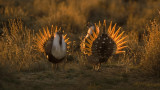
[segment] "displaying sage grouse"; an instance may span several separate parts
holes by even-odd
[[[127,41],[125,41],[125,38],[128,36],[122,36],[124,32],[123,32],[119,34],[120,28],[116,31],[115,30],[116,24],[115,24],[112,29],[111,26],[112,28],[112,22],[111,22],[109,27],[106,33],[106,21],[104,20],[103,26],[103,30],[104,31],[100,32],[99,28],[100,27],[95,24],[95,30],[93,30],[93,28],[91,33],[89,33],[89,30],[86,36],[81,43],[81,51],[85,54],[86,54],[88,61],[93,64],[93,69],[98,70],[99,70],[101,63],[106,62],[109,58],[110,57],[114,54],[126,53],[125,52],[123,49],[127,47],[125,44]]]
[[[57,26],[55,30],[53,28],[53,24],[52,26],[50,32],[48,28],[44,29],[43,27],[43,34],[39,29],[39,34],[37,34],[36,44],[37,44],[39,51],[45,53],[46,56],[49,61],[57,66],[57,64],[61,62],[65,59],[66,55],[67,47],[66,49],[67,45],[71,42],[68,42],[69,38],[66,39],[67,34],[65,35],[63,35],[63,31],[62,33],[61,29],[57,30]]]
[[[91,24],[88,26],[88,31],[86,36],[85,37],[82,42],[84,43],[81,43],[81,51],[85,54],[89,54],[90,52],[89,50],[85,50],[90,48],[90,47],[89,43],[90,45],[92,41],[88,38],[90,38],[90,35],[94,35],[96,39],[99,33],[99,27],[95,25],[95,26]],[[94,32],[92,32],[93,29]],[[88,53],[88,51],[89,51],[89,52]]]

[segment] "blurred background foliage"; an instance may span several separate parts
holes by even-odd
[[[2,67],[7,65],[19,71],[24,70],[37,70],[41,68],[43,70],[47,68],[48,63],[44,60],[44,56],[40,53],[36,51],[36,48],[34,43],[35,35],[40,28],[42,31],[42,27],[51,27],[51,25],[57,26],[62,28],[69,36],[71,41],[75,41],[71,45],[69,60],[72,59],[77,62],[78,61],[79,63],[84,61],[80,55],[76,57],[80,52],[79,47],[80,42],[80,38],[85,36],[85,34],[87,31],[87,22],[94,23],[98,23],[100,20],[102,23],[105,18],[107,22],[108,27],[110,22],[117,23],[117,28],[122,26],[121,30],[126,32],[124,33],[129,36],[127,37],[129,49],[126,49],[126,55],[118,55],[115,57],[111,58],[111,61],[117,61],[122,64],[122,63],[129,66],[131,65],[138,66],[146,72],[152,74],[160,76],[160,61],[159,57],[160,51],[159,53],[160,47],[160,37],[159,33],[160,27],[160,10],[159,12],[160,6],[160,0],[0,0],[0,60]]]

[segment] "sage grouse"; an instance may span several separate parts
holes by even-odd
[[[95,23],[94,29],[90,28],[89,27],[88,32],[85,38],[82,40],[81,45],[81,49],[82,53],[84,53],[87,57],[89,63],[93,64],[93,69],[98,70],[99,70],[101,63],[106,62],[109,58],[110,57],[114,54],[115,54],[126,53],[124,52],[126,51],[122,50],[128,46],[125,45],[127,41],[125,41],[125,38],[128,36],[122,36],[124,32],[123,32],[119,34],[118,34],[120,30],[120,27],[116,32],[115,30],[116,24],[115,24],[112,29],[111,26],[112,28],[112,22],[111,22],[109,27],[106,33],[106,21],[104,20],[103,26],[103,30],[101,33],[99,29],[100,24],[98,27]],[[92,29],[92,32],[90,32],[90,29]]]
[[[44,53],[49,61],[52,63],[52,66],[54,63],[57,68],[57,64],[61,62],[65,59],[66,55],[67,47],[66,49],[67,45],[71,42],[68,42],[69,38],[66,39],[67,34],[65,35],[63,35],[63,31],[62,33],[61,29],[57,30],[57,26],[55,30],[53,28],[53,24],[50,31],[49,30],[47,26],[46,30],[44,27],[43,30],[43,34],[39,29],[39,34],[37,34],[36,44],[37,44],[39,51]]]

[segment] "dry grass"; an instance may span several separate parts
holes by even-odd
[[[154,22],[153,20],[147,28],[147,32],[148,32],[144,39],[145,43],[144,49],[145,47],[145,49],[141,57],[142,57],[142,59],[141,64],[144,70],[144,72],[148,73],[152,75],[154,75],[160,77],[160,27],[159,23],[160,25],[159,21],[154,20]]]
[[[156,76],[160,76],[160,50],[160,24],[159,20],[160,15],[157,11],[159,8],[160,0],[145,0],[147,1],[139,0],[73,0],[0,0],[0,72],[8,74],[9,73],[5,71],[32,71],[37,76],[33,77],[38,81],[28,89],[39,89],[39,86],[44,85],[44,89],[52,89],[55,87],[49,87],[47,86],[57,85],[56,89],[64,89],[60,87],[63,85],[67,88],[74,89],[73,86],[77,87],[79,89],[83,89],[82,86],[85,86],[86,89],[102,89],[109,88],[114,89],[119,88],[120,90],[133,88],[133,89],[155,89],[159,88],[159,81],[154,82],[154,78],[142,77],[140,72],[146,75]],[[115,55],[109,59],[108,63],[101,66],[105,71],[99,72],[91,71],[91,66],[87,62],[85,56],[81,55],[80,50],[80,38],[86,35],[87,29],[86,22],[97,23],[100,19],[101,23],[105,18],[108,27],[110,20],[117,24],[117,28],[121,27],[121,30],[126,32],[125,33],[128,37],[127,39],[129,48],[126,49],[126,54],[120,55]],[[53,72],[47,70],[51,70],[50,65],[42,53],[39,53],[34,45],[35,35],[39,29],[42,29],[42,27],[50,26],[52,25],[57,26],[62,28],[69,37],[72,42],[70,47],[67,64],[65,68],[67,73],[59,71],[57,75]],[[26,74],[21,75],[26,79],[22,80],[25,84],[20,89],[30,85],[32,81],[27,81],[29,75],[30,77],[30,72],[22,72]],[[51,76],[42,77],[41,76],[48,74]],[[124,68],[123,70],[119,70],[119,66]],[[57,82],[53,83],[54,80],[60,80]],[[136,68],[134,72],[131,69]],[[118,76],[120,71],[122,75]],[[14,80],[10,82],[15,84]],[[20,72],[16,74],[19,75],[19,73],[23,74]],[[135,77],[135,73],[138,73]],[[78,80],[78,83],[74,82]],[[78,84],[84,82],[84,84]],[[39,71],[38,73],[34,71]],[[115,77],[119,77],[118,79]],[[148,21],[153,20],[150,22]]]
[[[11,70],[12,71],[17,70],[15,71],[26,70],[32,70],[33,66],[39,63],[39,62],[43,62],[41,56],[42,55],[35,50],[36,48],[34,44],[34,38],[35,40],[34,31],[31,30],[24,27],[22,21],[18,19],[12,19],[7,22],[9,22],[9,26],[7,28],[6,24],[3,28],[3,34],[4,36],[0,42],[1,42],[1,45],[0,52],[1,50],[0,57],[1,55],[0,60],[2,66],[9,66]],[[38,66],[37,68],[39,68]]]
[[[40,0],[35,0],[34,3],[34,10],[37,12],[34,14],[39,14],[38,17],[37,23],[38,23],[43,26],[44,25],[51,25],[51,24],[60,26],[64,28],[67,32],[78,33],[82,30],[83,30],[85,24],[87,19],[88,11],[90,11],[91,8],[96,6],[98,2],[98,0],[91,0],[87,1],[83,0],[78,1],[74,0],[66,0],[58,1]],[[88,3],[88,2],[92,2],[93,3]]]
[[[128,43],[129,49],[125,50],[128,52],[124,55],[117,55],[110,59],[110,61],[117,61],[121,64],[138,65],[141,61],[142,57],[141,56],[146,49],[146,45],[142,39],[143,34],[146,24],[145,24],[148,19],[152,19],[154,17],[158,14],[153,14],[157,9],[160,2],[151,0],[142,2],[143,1],[122,0],[118,1],[112,0],[104,1],[106,0],[87,0],[89,1],[82,0],[78,1],[74,0],[63,0],[59,1],[53,0],[54,1],[46,0],[41,0],[43,1],[38,0],[30,1],[24,0],[24,2],[19,1],[15,0],[9,3],[3,0],[1,1],[1,7],[0,11],[1,21],[0,29],[5,33],[5,37],[1,39],[3,40],[1,46],[5,47],[1,49],[1,55],[4,60],[2,60],[3,64],[9,61],[13,63],[9,66],[12,66],[16,62],[20,61],[18,65],[15,65],[17,68],[28,67],[36,61],[42,61],[36,58],[43,58],[43,55],[39,55],[35,50],[33,39],[34,41],[34,33],[32,29],[34,29],[36,33],[41,27],[53,25],[57,25],[61,27],[72,37],[74,37],[70,40],[75,41],[76,45],[72,45],[70,50],[70,54],[69,58],[79,62],[85,63],[86,60],[80,54],[79,50],[80,36],[84,36],[80,33],[86,33],[87,28],[86,27],[86,23],[89,21],[94,23],[99,21],[106,19],[109,23],[111,19],[113,22],[117,22],[117,25],[121,26],[123,31],[125,31],[128,36]],[[21,17],[21,21],[16,21],[11,18]],[[3,26],[2,22],[8,23],[4,26]],[[12,19],[13,20],[8,22],[8,19]],[[29,63],[24,65],[25,62]],[[26,7],[22,6],[26,5]],[[21,24],[25,24],[25,26]],[[79,55],[78,57],[77,59],[77,55]]]

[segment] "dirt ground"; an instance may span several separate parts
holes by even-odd
[[[23,90],[21,89],[28,90],[130,90],[159,90],[160,88],[160,79],[155,79],[151,77],[149,78],[148,76],[146,77],[139,71],[135,68],[133,68],[126,70],[125,66],[113,65],[103,65],[100,71],[95,71],[89,66],[84,66],[84,67],[77,65],[73,64],[69,64],[65,70],[60,69],[55,71],[51,70],[48,70],[36,72],[20,72],[12,73],[4,75],[0,82],[0,86],[1,90]]]

